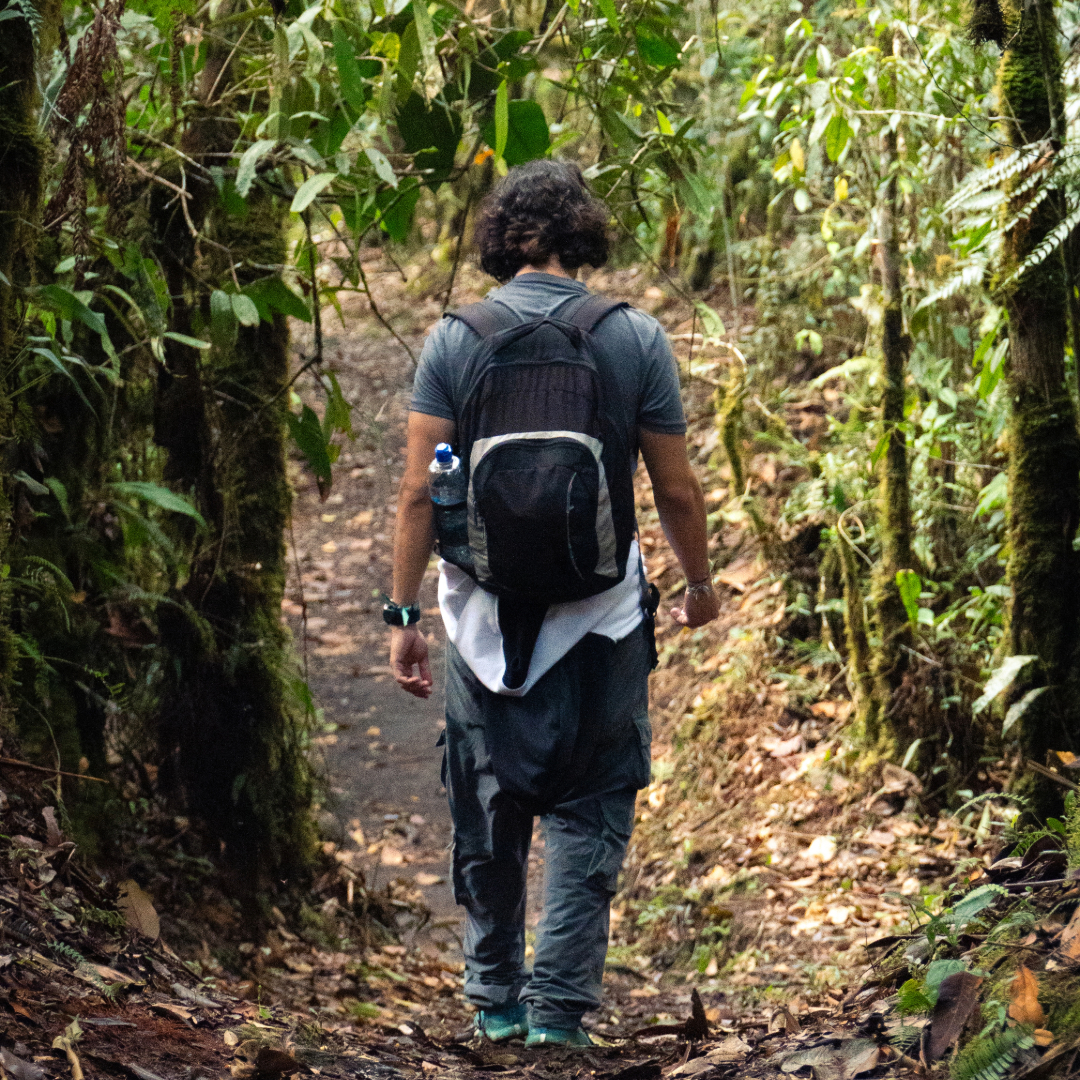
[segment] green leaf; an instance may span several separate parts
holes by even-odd
[[[382,151],[372,146],[365,149],[365,154],[375,170],[378,177],[393,188],[398,188],[398,178],[391,164]]]
[[[831,161],[836,162],[840,157],[853,134],[852,129],[846,118],[840,114],[835,114],[829,122],[825,130],[826,153]]]
[[[55,309],[64,319],[81,322],[103,338],[108,337],[104,316],[91,310],[72,290],[58,284],[50,284],[37,289],[37,296],[49,306]]]
[[[423,60],[425,73],[438,69],[438,59],[436,53],[436,36],[431,17],[425,0],[413,0],[412,7],[421,56]]]
[[[977,715],[987,708],[998,696],[1011,686],[1021,671],[1030,663],[1038,659],[1036,655],[1015,655],[1006,658],[988,681],[981,696],[973,703],[973,714]]]
[[[903,604],[910,623],[916,625],[919,619],[919,606],[918,602],[922,589],[922,582],[918,574],[909,569],[896,572],[896,582],[901,600]]]
[[[619,18],[615,5],[614,0],[596,0],[597,6],[607,21],[609,25],[614,31],[618,32],[620,28]]]
[[[260,318],[258,310],[252,299],[247,294],[230,294],[231,307],[240,324],[249,327],[258,325]]]
[[[270,139],[261,139],[248,148],[240,158],[235,185],[237,193],[242,197],[246,198],[255,179],[259,161],[276,146],[278,140]]]
[[[1032,704],[1048,690],[1050,686],[1041,686],[1029,691],[1009,708],[1003,721],[1002,732],[1003,737],[1022,719]]]
[[[309,177],[298,189],[291,203],[290,211],[294,213],[302,213],[333,180],[339,175],[335,172],[322,172]]]
[[[202,527],[206,528],[206,522],[192,503],[186,498],[157,483],[144,481],[125,481],[112,483],[110,487],[120,495],[134,496],[159,508],[185,515],[193,519]]]
[[[1007,890],[997,885],[990,884],[982,886],[974,890],[953,906],[952,916],[958,924],[966,923],[985,910],[995,904],[1000,897],[1005,897],[1009,895]]]
[[[502,159],[504,155],[508,136],[509,125],[508,108],[508,89],[506,81],[502,81],[499,86],[496,93],[494,116],[495,143],[493,147],[496,159]]]
[[[871,453],[870,462],[871,470],[875,469],[888,448],[891,437],[891,431],[886,431],[879,439]]]
[[[508,102],[507,114],[507,135],[502,157],[510,167],[545,156],[550,148],[550,136],[546,118],[541,106],[533,100],[516,99]],[[486,143],[498,154],[494,121],[483,128],[482,135]]]
[[[635,37],[639,56],[650,66],[660,69],[676,66],[679,61],[679,49],[677,43],[668,36],[661,36],[644,26],[640,24],[635,27]]]
[[[199,339],[180,333],[172,331],[166,331],[162,336],[179,342],[193,348],[204,350],[211,348],[211,343],[204,340]]]
[[[17,470],[12,475],[12,479],[27,488],[32,494],[39,495],[47,495],[51,492],[48,487],[38,481],[33,479],[23,470]]]
[[[453,168],[456,153],[462,132],[461,116],[456,110],[448,109],[438,98],[429,105],[419,93],[412,92],[398,111],[396,122],[407,152],[413,154],[416,166],[427,174],[424,182],[433,188],[444,181]]]
[[[261,320],[270,321],[275,311],[287,316],[307,322],[312,322],[312,316],[308,306],[302,298],[288,288],[280,277],[274,276],[261,279],[245,287],[244,294],[250,297],[256,306]]]
[[[70,510],[67,490],[64,484],[56,477],[47,477],[44,482],[49,491],[53,494],[66,518],[70,518]]]
[[[656,112],[658,127],[661,134],[667,136],[674,136],[674,130],[667,116],[657,107]]]
[[[726,334],[726,329],[721,317],[717,311],[707,304],[701,301],[694,301],[694,307],[701,320],[705,338],[720,338]]]
[[[407,240],[411,229],[415,210],[421,191],[419,183],[412,177],[400,185],[398,190],[385,189],[376,197],[376,203],[381,211],[380,226],[392,239],[400,243]]]
[[[216,289],[211,293],[210,302],[211,321],[210,332],[212,342],[219,349],[226,350],[232,347],[237,339],[239,324],[230,296],[222,290]]]
[[[967,970],[965,964],[957,959],[944,959],[933,961],[928,965],[924,980],[927,995],[936,1003],[941,984],[950,975]]]
[[[355,48],[342,24],[339,20],[333,26],[333,51],[339,78],[338,82],[342,97],[358,113],[364,113],[370,94],[370,90],[362,75],[356,56]]]
[[[288,420],[291,436],[303,455],[309,467],[314,474],[321,494],[328,492],[332,483],[332,463],[329,444],[318,418],[310,406],[305,405],[299,418],[290,413]]]
[[[327,441],[336,432],[342,433],[351,439],[355,438],[351,420],[352,406],[345,400],[336,374],[329,372],[323,377],[327,395],[327,402],[323,423],[323,431]]]

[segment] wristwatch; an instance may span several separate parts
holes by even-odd
[[[410,626],[418,623],[421,615],[419,605],[415,603],[406,607],[388,599],[382,609],[383,619],[385,623],[391,626],[400,627]]]

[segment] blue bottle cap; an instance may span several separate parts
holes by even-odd
[[[453,458],[453,454],[451,446],[445,443],[439,443],[435,449],[435,460],[441,464],[450,464]]]

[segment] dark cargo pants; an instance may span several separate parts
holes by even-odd
[[[454,826],[453,879],[455,898],[467,911],[465,993],[478,1008],[499,1009],[524,1000],[533,1026],[574,1030],[585,1012],[599,1006],[609,927],[609,907],[634,821],[635,792],[649,781],[651,732],[647,712],[647,679],[651,659],[643,626],[618,643],[590,634],[539,681],[524,698],[498,696],[480,684],[451,643],[447,647],[447,685],[445,778]],[[534,816],[540,817],[546,844],[543,910],[531,975],[524,966],[527,866]]]

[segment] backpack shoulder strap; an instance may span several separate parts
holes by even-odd
[[[613,311],[631,306],[626,302],[614,300],[598,294],[589,294],[579,303],[569,316],[566,321],[583,331],[590,333]]]
[[[483,339],[487,339],[518,324],[519,320],[503,306],[489,301],[481,301],[447,313],[448,317],[457,318]]]

